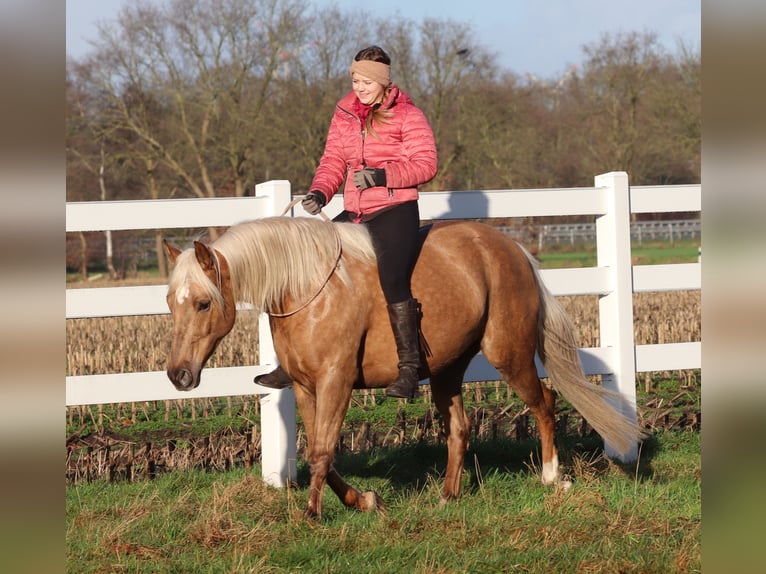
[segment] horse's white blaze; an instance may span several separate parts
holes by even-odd
[[[556,482],[559,476],[559,470],[558,472],[559,464],[557,454],[554,454],[552,458],[549,462],[544,462],[542,472],[542,482],[547,485]]]
[[[188,298],[190,291],[188,284],[185,283],[179,287],[176,291],[176,302],[179,304],[183,304],[186,299]]]

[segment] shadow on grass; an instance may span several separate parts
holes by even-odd
[[[638,460],[623,464],[618,458],[610,459],[606,457],[603,446],[603,442],[599,436],[594,434],[585,438],[575,437],[566,437],[562,440],[557,441],[559,458],[563,473],[584,462],[594,474],[606,473],[610,468],[617,468],[626,476],[640,480],[655,476],[652,466],[652,460],[662,447],[656,436],[651,435],[644,439],[639,446]]]
[[[438,482],[443,480],[448,456],[446,443],[434,444],[425,442],[392,447],[382,447],[359,453],[344,452],[336,454],[335,467],[341,475],[364,479],[375,478],[388,480],[394,489],[407,490],[420,488],[431,478]],[[479,486],[480,477],[496,473],[518,474],[523,472],[539,476],[542,465],[539,441],[535,439],[499,439],[483,441],[471,441],[464,462],[464,472],[468,478],[467,493]],[[599,473],[610,468],[617,468],[630,477],[646,478],[652,475],[651,460],[661,447],[659,441],[653,436],[648,437],[640,447],[638,463],[623,464],[614,459],[607,459],[604,454],[603,442],[598,435],[584,437],[570,436],[561,437],[556,440],[562,474],[570,474],[578,461],[586,461],[592,472]],[[308,485],[310,478],[307,464],[302,464],[298,470],[298,483],[302,486]]]

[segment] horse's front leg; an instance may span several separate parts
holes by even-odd
[[[345,506],[357,510],[367,512],[376,510],[383,512],[386,510],[385,504],[378,494],[373,491],[360,492],[348,484],[338,473],[333,466],[327,476],[327,483]]]
[[[316,394],[314,389],[310,389],[300,384],[295,384],[294,389],[297,405],[303,421],[307,438],[306,458],[309,463],[311,479],[309,501],[303,517],[310,519],[317,519],[321,513],[323,490],[324,483],[330,464],[323,465],[320,460],[315,459],[316,419]]]
[[[325,454],[319,454],[314,451],[309,454],[310,488],[309,497],[306,509],[303,516],[311,521],[321,517],[324,486],[329,469],[332,462],[332,457]]]
[[[361,493],[346,483],[332,466],[335,449],[349,402],[353,381],[336,381],[319,380],[317,384],[317,392],[312,396],[305,396],[300,390],[296,394],[302,415],[307,426],[307,436],[309,440],[308,462],[311,477],[309,497],[305,517],[311,519],[319,518],[322,512],[323,490],[325,482],[331,487],[343,504],[350,508],[365,511],[384,508],[383,502],[375,493],[369,492]],[[304,410],[310,413],[307,418],[304,414]],[[329,372],[338,372],[334,369],[328,369]]]

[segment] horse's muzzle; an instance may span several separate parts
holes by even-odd
[[[186,368],[179,368],[166,371],[169,378],[178,391],[189,391],[197,387],[200,383],[199,370],[195,372]]]

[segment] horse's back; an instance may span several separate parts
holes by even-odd
[[[412,279],[413,291],[424,291],[424,297],[433,293],[455,290],[454,293],[469,297],[478,295],[490,289],[499,287],[498,283],[514,288],[521,287],[527,288],[534,284],[534,274],[527,256],[517,243],[495,228],[482,223],[468,221],[439,222],[425,229],[422,248]]]
[[[466,353],[476,352],[480,345],[485,346],[489,334],[492,344],[497,344],[499,333],[506,333],[515,329],[532,336],[536,327],[538,305],[536,280],[529,260],[518,244],[496,229],[480,222],[459,222],[436,223],[428,231],[412,279],[412,293],[422,304],[422,329],[433,355],[429,361],[433,368],[440,368]]]

